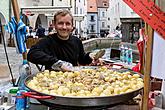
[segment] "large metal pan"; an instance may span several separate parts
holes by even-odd
[[[107,106],[116,104],[127,101],[133,98],[139,94],[140,90],[144,89],[142,88],[141,88],[137,90],[130,92],[118,95],[110,96],[104,96],[88,97],[79,97],[75,96],[75,97],[58,96],[50,95],[38,92],[34,90],[27,86],[27,83],[36,75],[32,75],[28,76],[25,80],[25,83],[26,87],[30,89],[30,90],[34,92],[31,94],[32,93],[28,94],[30,93],[23,94],[29,97],[34,98],[41,102],[44,102],[51,105],[60,105],[65,106],[82,107],[92,107],[103,106]],[[89,68],[87,67],[79,67],[82,68]],[[131,71],[133,74],[135,73]],[[94,68],[96,67],[91,67]]]

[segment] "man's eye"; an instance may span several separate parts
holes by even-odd
[[[60,25],[61,25],[65,24],[62,22],[57,23]]]
[[[59,22],[58,25],[63,25],[70,26],[72,24],[68,22],[65,23],[63,22]]]
[[[70,23],[66,23],[67,26],[70,26],[72,24]]]

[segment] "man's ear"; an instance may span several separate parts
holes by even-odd
[[[75,29],[75,28],[74,26],[72,29],[72,33]]]

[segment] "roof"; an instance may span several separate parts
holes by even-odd
[[[87,0],[87,12],[97,12],[97,0]]]
[[[98,8],[108,8],[109,6],[109,0],[97,0],[97,4]]]

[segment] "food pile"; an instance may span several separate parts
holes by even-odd
[[[71,72],[51,71],[46,70],[37,74],[33,79],[28,82],[27,86],[32,89],[39,92],[51,95],[60,96],[65,96],[69,97],[70,96],[74,97],[72,96],[78,97],[76,96],[83,97],[102,96],[109,96],[121,94],[137,90],[143,87],[143,80],[140,76],[139,74],[133,74],[129,71],[125,72],[118,72],[114,70],[111,70],[104,66],[103,66],[96,69],[82,69],[78,71]]]

